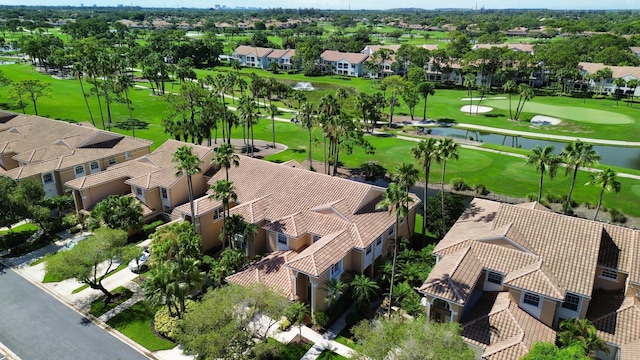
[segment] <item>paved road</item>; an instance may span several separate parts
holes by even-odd
[[[0,341],[21,358],[26,360],[71,359],[114,360],[119,359],[135,360],[147,358],[49,295],[17,274],[13,270],[6,268],[0,271]]]

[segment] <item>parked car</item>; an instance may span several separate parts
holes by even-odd
[[[142,272],[148,270],[148,263],[150,255],[149,249],[145,248],[144,248],[142,253],[140,257],[138,258],[133,259],[129,262],[128,267],[131,271],[135,273]]]

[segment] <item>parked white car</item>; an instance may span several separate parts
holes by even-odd
[[[148,264],[147,264],[149,260],[150,254],[149,250],[146,248],[144,248],[142,253],[140,257],[138,258],[133,259],[129,262],[128,267],[131,271],[135,273],[142,272],[148,270]]]

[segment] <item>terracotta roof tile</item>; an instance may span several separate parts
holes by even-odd
[[[352,64],[359,64],[365,61],[368,57],[368,55],[360,53],[348,53],[331,50],[325,50],[320,56],[322,60],[332,62],[336,62],[344,60]]]
[[[633,343],[632,348],[640,339],[640,307],[635,297],[626,297],[618,309],[613,312],[593,320],[592,321],[597,330],[598,336],[602,337],[605,341],[621,346],[626,344]]]
[[[482,273],[483,267],[471,249],[470,246],[449,255],[441,259],[431,272],[423,284],[419,289],[422,292],[455,302],[459,304],[464,304],[470,295],[476,282]]]
[[[255,54],[258,57],[262,57],[270,54],[274,49],[268,48],[259,47],[255,47],[243,45],[240,46],[239,46],[234,50],[234,54],[243,55]]]
[[[566,292],[566,288],[562,287],[556,278],[543,264],[542,260],[538,261],[511,273],[506,276],[503,281],[504,285],[512,286],[516,288],[528,290],[554,299],[563,300]]]
[[[287,266],[294,269],[315,277],[319,276],[329,269],[333,265],[342,259],[352,250],[354,246],[351,235],[349,230],[344,230],[324,236],[308,247],[292,259],[287,262]]]
[[[249,286],[258,283],[264,284],[269,288],[278,292],[288,299],[293,301],[297,299],[293,286],[292,271],[284,264],[296,255],[295,251],[290,250],[288,251],[279,251],[273,252],[261,259],[255,263],[251,264],[244,270],[232,275],[228,276],[225,280],[230,283],[245,286]]]

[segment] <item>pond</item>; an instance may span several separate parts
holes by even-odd
[[[445,136],[463,138],[469,139],[470,137],[477,141],[492,144],[508,146],[530,150],[536,146],[545,147],[549,145],[555,146],[555,153],[559,154],[567,143],[563,142],[528,138],[490,133],[447,127],[434,127],[430,128],[433,135]],[[640,148],[620,147],[594,144],[593,148],[601,157],[600,164],[608,165],[640,170]]]

